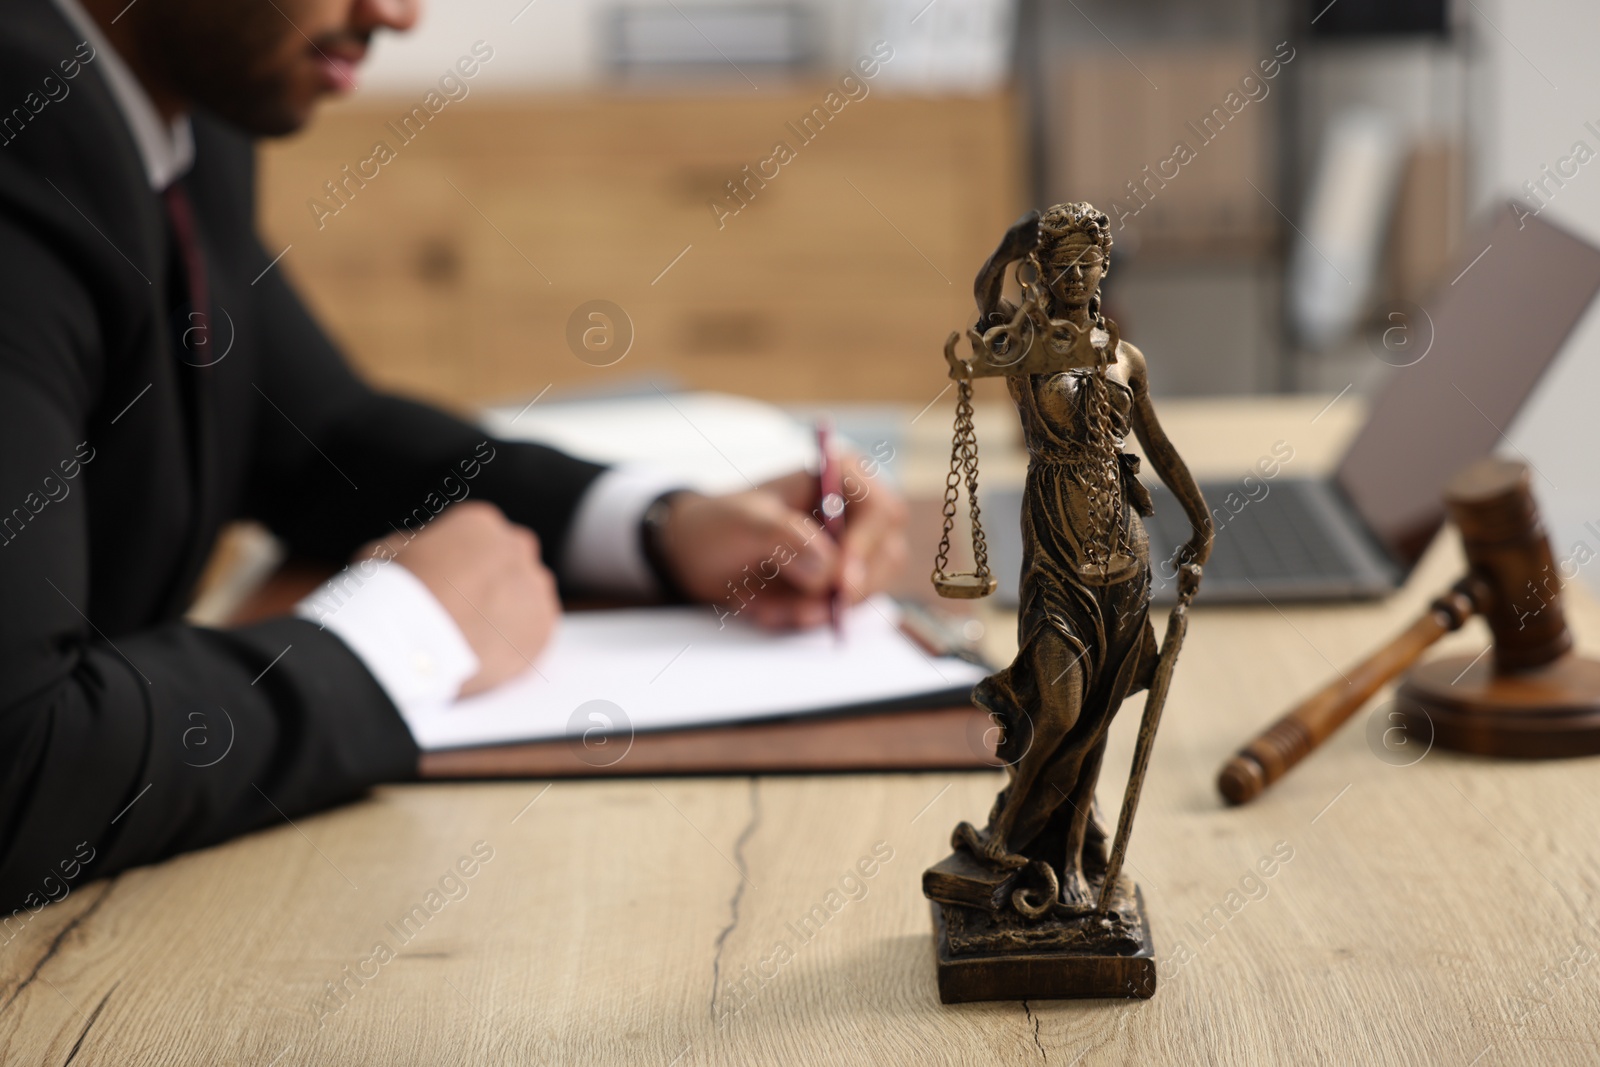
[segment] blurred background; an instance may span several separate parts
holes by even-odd
[[[1463,247],[1513,195],[1575,232],[1600,241],[1600,179],[1569,158],[1579,140],[1600,149],[1600,73],[1573,29],[1593,14],[1572,0],[1319,0],[1293,5],[1254,0],[718,0],[457,0],[430,5],[414,34],[379,39],[359,92],[325,110],[308,131],[263,153],[262,223],[288,271],[360,365],[379,382],[467,407],[657,382],[781,401],[927,404],[945,385],[939,346],[972,315],[971,278],[1008,223],[1027,207],[1085,198],[1114,216],[1107,310],[1149,355],[1158,396],[1370,391],[1395,361],[1374,357],[1374,340],[1464,260]],[[1599,328],[1586,319],[1528,415],[1551,389],[1590,388]],[[580,308],[606,300],[599,319]]]

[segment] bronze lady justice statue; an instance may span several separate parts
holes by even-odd
[[[1013,664],[979,683],[973,699],[1000,723],[1003,733],[998,751],[1010,777],[983,828],[960,822],[951,838],[957,854],[926,872],[925,892],[942,906],[941,991],[947,954],[1052,950],[1124,953],[1142,936],[1131,899],[1117,915],[1096,917],[1095,882],[1107,876],[1106,832],[1095,817],[1094,794],[1109,727],[1124,697],[1152,685],[1159,651],[1148,616],[1151,580],[1148,541],[1140,516],[1151,514],[1150,496],[1137,479],[1139,459],[1120,450],[1131,429],[1156,472],[1183,505],[1195,533],[1176,559],[1181,603],[1193,597],[1213,540],[1209,512],[1196,484],[1159,424],[1151,401],[1145,359],[1101,314],[1099,289],[1112,245],[1107,216],[1081,201],[1030,213],[1013,226],[977,276],[978,327],[968,332],[975,358],[956,360],[953,339],[946,352],[967,399],[971,377],[1003,374],[1020,413],[1029,459],[1024,495],[1019,650]],[[1024,299],[1016,306],[1001,297],[1007,268],[1017,262]],[[1081,989],[1052,995],[1120,995]],[[975,453],[967,485],[975,489]],[[1006,996],[1002,981],[987,996]]]

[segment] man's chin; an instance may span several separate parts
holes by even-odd
[[[248,101],[235,101],[231,106],[214,109],[219,116],[248,133],[260,137],[281,137],[297,132],[307,125],[315,113],[318,100],[314,94],[304,98],[292,97],[265,98],[258,97]]]
[[[303,129],[315,115],[316,107],[313,103],[302,108],[289,109],[272,116],[252,130],[257,136],[268,137],[279,137],[291,135]]]

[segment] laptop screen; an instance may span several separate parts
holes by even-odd
[[[1491,232],[1467,240],[1449,282],[1442,281],[1423,307],[1432,328],[1432,345],[1416,363],[1396,370],[1386,388],[1375,398],[1370,416],[1335,472],[1336,483],[1391,557],[1408,568],[1414,565],[1444,520],[1442,486],[1463,466],[1494,451],[1504,440],[1504,432],[1600,287],[1600,250],[1537,217],[1515,218],[1510,211],[1499,211]]]

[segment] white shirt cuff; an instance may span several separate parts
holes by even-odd
[[[462,685],[479,671],[478,659],[455,622],[421,580],[396,561],[368,559],[347,567],[296,605],[295,614],[319,623],[340,638],[366,667],[396,707],[416,740],[420,721],[454,701]]]
[[[664,493],[685,488],[682,477],[644,466],[618,466],[599,475],[581,499],[570,529],[561,565],[561,576],[566,583],[585,592],[626,597],[643,597],[660,592],[655,576],[643,555],[640,540],[640,525],[649,506]]]

